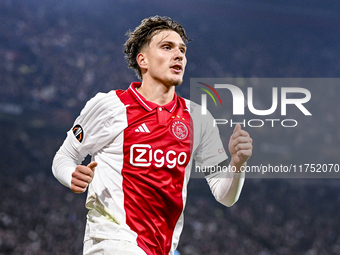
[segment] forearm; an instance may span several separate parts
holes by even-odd
[[[245,178],[245,174],[240,172],[231,172],[234,171],[232,167],[229,167],[233,171],[228,172],[227,171],[223,172],[223,171],[219,172],[206,176],[206,179],[214,196],[215,196],[216,200],[224,205],[229,207],[236,203],[239,198],[244,182]],[[236,169],[240,170],[240,166]],[[233,166],[231,161],[231,166]]]
[[[52,169],[53,174],[57,180],[65,186],[70,188],[71,184],[72,174],[75,169],[77,165],[73,160],[68,157],[64,155],[59,151],[58,151],[55,156],[53,160]]]
[[[57,152],[53,160],[52,166],[52,170],[53,174],[57,180],[65,186],[70,187],[71,185],[72,174],[77,166],[82,162],[87,154],[84,150],[81,150],[75,146],[78,145],[70,139],[70,135],[68,132],[68,136],[63,144]],[[78,152],[82,151],[82,153]]]

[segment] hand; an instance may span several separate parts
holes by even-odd
[[[71,186],[71,190],[75,193],[81,193],[85,192],[89,184],[92,182],[94,174],[95,167],[97,166],[97,162],[93,161],[92,162],[87,165],[88,166],[78,165],[75,170],[72,174]]]
[[[240,167],[244,164],[245,164],[252,154],[252,147],[253,149],[252,143],[253,141],[248,132],[245,131],[241,129],[241,125],[237,124],[230,139],[229,144],[229,150],[231,154],[232,158],[232,160],[231,164],[239,168]]]

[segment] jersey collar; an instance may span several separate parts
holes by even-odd
[[[138,87],[140,87],[142,83],[140,82],[132,82],[128,90],[132,93],[133,96],[139,103],[144,109],[150,112],[158,107],[162,107],[171,113],[173,113],[177,106],[177,95],[178,94],[174,93],[174,99],[170,102],[167,104],[163,106],[160,106],[152,102],[148,101],[137,91]]]

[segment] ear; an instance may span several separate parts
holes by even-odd
[[[137,62],[139,66],[142,70],[145,69],[147,69],[147,61],[146,54],[144,53],[139,53],[136,58]]]

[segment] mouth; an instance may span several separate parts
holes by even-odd
[[[182,72],[182,65],[176,64],[178,65],[175,65],[171,66],[171,68],[175,73],[179,73]]]

